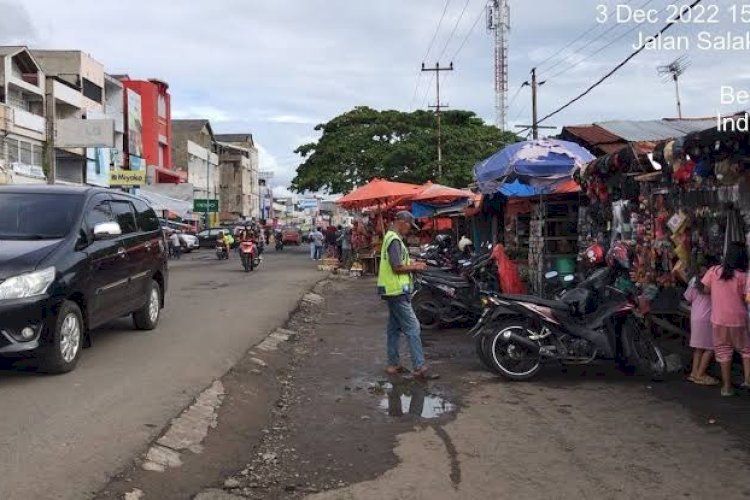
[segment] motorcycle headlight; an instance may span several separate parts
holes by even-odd
[[[0,300],[20,299],[33,297],[44,294],[55,279],[56,271],[55,267],[50,267],[41,270],[9,278],[0,284]]]

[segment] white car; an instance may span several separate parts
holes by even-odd
[[[179,235],[180,240],[182,243],[182,247],[184,252],[188,253],[194,250],[199,248],[199,241],[197,236],[190,234],[186,234],[184,233]]]

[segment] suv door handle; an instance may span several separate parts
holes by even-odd
[[[125,258],[126,256],[126,250],[124,247],[120,247],[117,252],[118,256]]]

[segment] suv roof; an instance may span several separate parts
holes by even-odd
[[[53,185],[32,185],[10,185],[0,186],[0,192],[26,194],[77,194],[81,195],[96,191],[101,192],[111,192],[108,190],[103,188],[99,188],[88,186],[75,186]]]

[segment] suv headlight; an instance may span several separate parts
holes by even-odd
[[[0,300],[20,299],[33,297],[44,294],[55,279],[56,271],[55,267],[50,267],[41,270],[9,278],[0,284]]]

